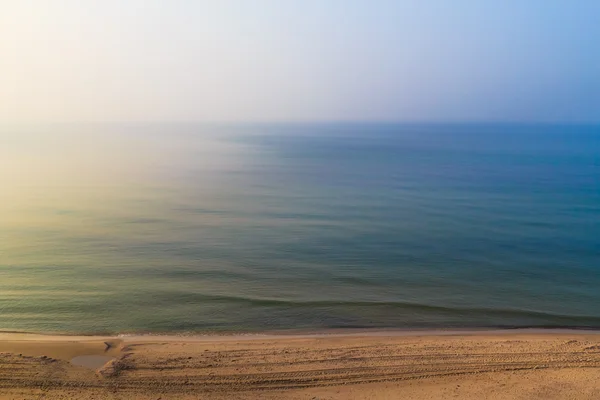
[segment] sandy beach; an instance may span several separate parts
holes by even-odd
[[[599,399],[600,394],[600,336],[597,332],[557,331],[488,331],[484,332],[371,332],[340,334],[169,337],[165,336],[97,337],[51,336],[9,333],[0,333],[0,399],[314,399]]]

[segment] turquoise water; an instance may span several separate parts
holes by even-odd
[[[84,333],[247,331],[357,327],[404,328],[545,326],[600,327],[600,126],[323,124],[220,126],[184,124],[142,125],[106,125],[3,126],[0,134],[0,330]]]

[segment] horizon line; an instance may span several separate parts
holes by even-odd
[[[361,120],[316,120],[215,120],[211,121],[203,120],[154,120],[150,121],[134,120],[66,121],[0,121],[0,126],[13,125],[115,125],[128,125],[163,124],[222,125],[302,125],[325,124],[337,125],[354,124],[411,125],[543,125],[566,126],[593,126],[600,125],[600,121],[534,121],[509,121],[487,120],[388,120],[385,119],[377,120],[366,119]]]

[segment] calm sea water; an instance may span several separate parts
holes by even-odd
[[[349,327],[387,327],[600,326],[600,127],[578,126],[321,124],[232,126],[166,124],[162,125],[68,125],[0,128],[0,330],[85,333],[244,331]]]

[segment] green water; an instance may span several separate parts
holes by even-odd
[[[600,175],[600,128],[592,126],[566,126],[333,124],[222,126],[183,124],[141,125],[106,125],[2,126],[0,136],[0,330],[87,333],[243,331],[345,327],[381,327],[600,326]]]

